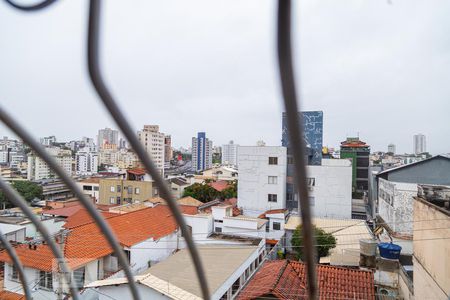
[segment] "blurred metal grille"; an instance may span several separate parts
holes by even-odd
[[[299,109],[297,103],[291,49],[291,0],[278,0],[278,37],[277,41],[280,76],[285,108],[287,114],[289,135],[293,152],[297,184],[299,188],[299,209],[301,213],[303,226],[309,299],[316,299],[318,295],[315,272],[314,238],[312,229],[306,181],[306,169],[305,165],[302,122],[298,113]],[[90,0],[87,45],[87,65],[91,81],[101,101],[124,135],[154,181],[162,196],[166,201],[180,227],[193,261],[204,299],[209,299],[210,295],[203,267],[192,237],[171,193],[148,154],[140,143],[131,126],[124,116],[103,80],[99,65],[99,45],[101,0]],[[123,251],[109,226],[74,181],[24,128],[2,108],[0,108],[0,120],[37,153],[73,192],[103,232],[109,244],[115,252],[128,280],[131,293],[134,299],[140,299],[132,273]],[[40,222],[27,205],[25,200],[0,177],[0,187],[14,205],[20,207],[26,216],[31,220],[50,247],[58,262],[57,266],[64,273],[65,279],[70,284],[70,293],[74,299],[78,299],[78,291],[73,275],[54,239]],[[19,258],[13,248],[0,232],[0,239],[17,268],[26,298],[31,300],[31,293]],[[57,0],[47,0],[34,5],[26,6],[20,5],[10,0],[4,1],[15,8],[25,12],[31,12],[39,10],[53,4]]]

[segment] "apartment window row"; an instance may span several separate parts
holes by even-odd
[[[121,186],[119,185],[117,185],[117,189],[115,186],[111,186],[110,188],[110,192],[121,192]],[[129,187],[124,187],[124,190],[127,190],[128,194],[132,194],[133,193],[133,187],[131,186],[127,186]],[[136,194],[140,194],[140,189],[141,188],[137,187],[135,188],[134,189],[134,193]]]

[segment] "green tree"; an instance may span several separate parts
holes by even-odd
[[[17,190],[20,195],[27,201],[29,202],[35,198],[43,199],[43,191],[42,186],[39,185],[33,182],[27,181],[23,180],[25,181],[13,181],[11,184],[12,187]],[[4,204],[8,207],[12,206],[11,205],[4,194],[0,189],[0,203]]]
[[[316,246],[316,250],[318,255],[318,260],[321,257],[325,257],[329,255],[329,250],[336,247],[336,240],[334,236],[330,233],[325,232],[323,229],[313,226]],[[293,235],[291,239],[291,243],[294,249],[297,254],[297,258],[303,260],[304,251],[303,250],[303,228],[300,224],[294,231]]]
[[[194,198],[204,203],[211,201],[219,197],[219,192],[207,184],[205,183],[194,183],[194,184],[184,189],[183,197],[185,197],[189,196]]]
[[[224,199],[237,198],[237,180],[233,180],[233,181],[229,183],[228,187],[221,191],[220,196],[221,199]]]

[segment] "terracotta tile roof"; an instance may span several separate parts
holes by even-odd
[[[192,206],[198,207],[204,204],[204,203],[192,197],[188,196],[177,200],[177,202],[179,205],[183,205]]]
[[[74,214],[70,216],[66,219],[66,223],[62,226],[65,228],[69,229],[93,222],[93,220],[87,210],[83,208],[79,210]],[[101,212],[102,215],[105,219],[114,216],[118,215],[117,214],[108,212]]]
[[[71,206],[62,208],[46,210],[42,211],[42,214],[58,216],[67,217],[69,217],[76,213],[81,209],[84,207],[81,205],[73,205],[75,206]]]
[[[172,233],[178,229],[178,225],[172,215],[169,208],[163,204],[152,208],[148,208],[124,214],[113,216],[106,219],[121,245],[126,247],[130,247],[138,243],[151,238],[157,240]],[[106,239],[95,223],[90,223],[71,228],[67,236],[64,249],[65,256],[71,268],[75,269],[89,262],[108,255],[113,252],[106,240]],[[24,266],[41,270],[51,271],[53,258],[50,248],[46,245],[39,245],[36,250],[29,249],[27,245],[19,245],[16,250]],[[189,206],[180,206],[183,213],[192,214],[197,214],[197,208]],[[0,261],[11,262],[10,258],[5,251],[0,251]]]
[[[285,213],[287,212],[287,209],[272,209],[274,210],[269,210],[258,216],[258,218],[266,218],[267,213],[268,214],[272,214]]]
[[[228,198],[230,199],[226,199],[222,202],[225,204],[228,204],[233,206],[233,207],[237,206],[237,198]]]
[[[224,180],[218,180],[220,181],[216,181],[208,183],[209,187],[210,186],[216,190],[220,192],[227,188],[229,184],[228,181]]]
[[[0,291],[0,299],[3,300],[19,300],[26,299],[25,296],[25,295],[15,293],[4,290],[5,291]]]
[[[99,184],[100,178],[98,177],[92,177],[90,178],[84,179],[79,181],[79,182],[84,183],[90,183]]]
[[[145,175],[146,173],[145,169],[139,168],[134,168],[136,169],[131,169],[127,170],[127,172],[135,175],[142,176],[140,175]]]
[[[251,299],[264,296],[272,296],[278,299],[307,299],[306,280],[305,268],[304,264],[299,262],[286,260],[276,260],[274,261],[267,261],[254,276],[237,297],[238,300]],[[317,265],[317,275],[320,293],[318,298],[323,299],[375,299],[373,272],[352,269],[321,265]]]

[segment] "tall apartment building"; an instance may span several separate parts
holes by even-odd
[[[76,174],[79,175],[90,175],[94,174],[98,172],[99,158],[99,156],[97,152],[91,152],[89,148],[85,147],[85,148],[81,149],[77,152],[75,156],[76,166]]]
[[[236,144],[231,140],[228,144],[226,144],[222,145],[222,154],[221,161],[223,165],[228,165],[237,166],[238,145]]]
[[[42,159],[38,156],[33,153],[28,155],[28,162],[27,179],[31,181],[57,177],[56,175]],[[46,149],[49,153],[58,163],[62,167],[64,171],[70,175],[72,175],[72,154],[70,150],[63,150],[59,148],[53,147],[47,147]]]
[[[213,145],[212,141],[206,138],[206,132],[198,132],[197,137],[192,137],[192,167],[194,171],[202,171],[208,169],[212,167],[212,151]]]
[[[243,208],[245,215],[256,216],[268,210],[275,209],[282,209],[286,208],[286,177],[287,151],[285,147],[273,146],[240,146],[238,149],[238,167],[239,171],[238,176],[238,206]]]
[[[98,131],[97,142],[98,149],[103,149],[105,144],[112,145],[116,145],[117,148],[119,145],[119,139],[118,132],[119,131],[108,128],[103,128],[105,129],[101,129]]]
[[[395,144],[392,144],[392,143],[388,145],[388,152],[391,153],[395,154],[396,152],[396,148]]]
[[[40,143],[45,146],[52,146],[55,142],[56,144],[56,137],[54,136],[50,136],[46,137],[40,138]]]
[[[171,143],[171,135],[166,135],[164,139],[164,158],[165,166],[166,168],[170,167],[170,161],[172,160],[173,156],[173,151]]]
[[[422,134],[416,134],[418,135],[414,135],[413,139],[414,149],[414,154],[418,155],[419,154],[426,152],[426,136]]]
[[[368,175],[370,150],[370,146],[368,145],[357,137],[348,137],[345,141],[341,142],[340,153],[340,158],[348,158],[352,160],[352,182],[353,190],[360,192],[368,191]]]
[[[164,157],[165,149],[165,134],[160,132],[159,131],[159,125],[144,125],[144,129],[138,132],[138,136],[139,140],[146,150],[150,156],[158,170],[159,170],[161,174],[164,174],[164,167],[165,155]]]
[[[305,111],[303,112],[299,112],[303,122],[304,136],[304,141],[306,146],[305,153],[305,160],[308,165],[321,165],[322,158],[323,136],[323,111]],[[293,157],[288,134],[287,116],[285,111],[282,116],[282,146],[287,147],[287,166],[286,207],[290,210],[294,210],[298,208],[298,198],[297,187],[294,179],[295,173],[295,169],[293,163]]]

